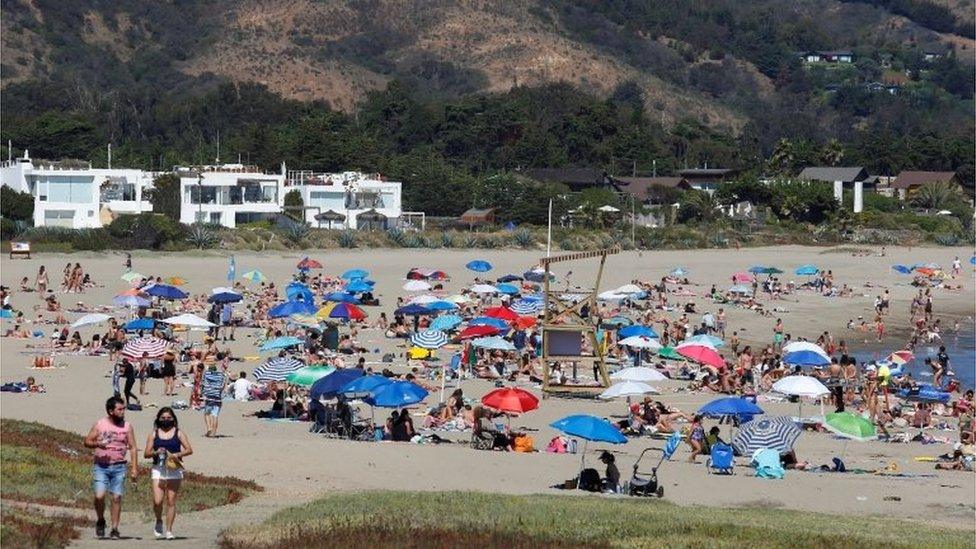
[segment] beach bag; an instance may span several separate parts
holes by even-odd
[[[558,436],[551,439],[546,448],[546,452],[551,453],[566,453],[566,446],[561,437]]]
[[[579,489],[586,491],[597,492],[603,491],[599,473],[596,469],[590,468],[586,468],[581,471],[579,479]]]
[[[130,403],[127,407],[128,412],[129,411],[142,411],[142,407],[141,404],[135,403]]]
[[[519,452],[526,453],[534,452],[534,441],[531,436],[525,435],[515,437],[513,445],[515,452]]]

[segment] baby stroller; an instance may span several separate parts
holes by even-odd
[[[681,440],[681,433],[673,433],[667,440],[662,456],[657,465],[651,468],[650,472],[643,472],[639,471],[639,465],[644,456],[651,448],[645,449],[639,456],[633,467],[633,474],[627,486],[627,493],[632,496],[647,497],[655,496],[659,498],[663,498],[664,488],[659,484],[657,473],[663,461],[670,460]]]
[[[717,443],[712,446],[709,459],[706,462],[706,467],[709,473],[734,475],[734,465],[733,450],[731,446],[723,443]]]

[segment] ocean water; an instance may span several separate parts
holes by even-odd
[[[976,329],[971,321],[963,322],[958,335],[949,333],[945,334],[942,343],[936,342],[932,345],[919,345],[915,350],[915,359],[906,365],[904,370],[920,381],[931,382],[932,378],[931,370],[924,364],[925,357],[935,359],[940,345],[944,345],[950,358],[950,368],[964,389],[971,389],[976,388]],[[892,351],[897,349],[883,348],[885,349],[855,350],[853,354],[859,362],[883,359]]]

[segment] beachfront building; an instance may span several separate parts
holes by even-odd
[[[154,173],[136,169],[91,168],[90,163],[76,160],[58,161],[35,161],[30,158],[29,151],[25,150],[23,157],[9,160],[0,165],[0,183],[17,191],[31,194],[34,198],[33,222],[35,226],[53,226],[77,229],[98,228],[108,224],[120,214],[135,214],[153,211],[146,192],[152,188]]]
[[[301,194],[303,205],[303,219],[316,228],[335,229],[382,230],[400,226],[401,217],[408,213],[402,211],[402,183],[385,180],[381,175],[356,172],[328,173],[317,173],[306,171],[293,171],[288,173],[285,193],[296,190]]]
[[[707,165],[702,168],[684,169],[679,171],[679,176],[692,188],[710,193],[714,193],[722,183],[733,180],[739,175],[739,170],[728,168],[709,168]]]
[[[180,223],[191,224],[198,222],[217,224],[234,229],[238,224],[275,219],[282,210],[283,197],[285,192],[285,166],[283,162],[279,173],[264,173],[256,167],[239,164],[228,164],[187,167],[178,167],[174,170],[180,179],[181,206]]]
[[[844,187],[853,187],[853,213],[860,213],[863,209],[863,195],[865,184],[869,177],[868,172],[862,167],[807,167],[802,170],[797,177],[801,180],[829,183],[833,185],[834,198],[839,202],[843,202],[843,193]]]
[[[928,171],[918,171],[906,170],[899,173],[891,184],[891,188],[893,189],[899,199],[904,200],[908,198],[916,191],[925,185],[939,183],[945,183],[962,190],[961,184],[956,172]]]

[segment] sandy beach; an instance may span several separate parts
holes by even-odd
[[[254,480],[267,491],[231,508],[180,515],[179,528],[191,546],[212,544],[219,530],[233,522],[249,522],[328,492],[366,489],[443,490],[476,490],[519,494],[557,492],[549,487],[576,475],[580,455],[524,454],[473,451],[467,447],[468,433],[446,434],[461,444],[358,443],[325,439],[307,432],[308,424],[245,418],[242,414],[270,407],[266,402],[227,402],[221,416],[221,438],[205,439],[201,412],[180,411],[181,425],[192,438],[195,452],[185,463],[190,470]],[[847,284],[855,290],[853,298],[825,298],[808,291],[773,304],[786,310],[769,317],[727,306],[729,328],[749,344],[768,344],[777,316],[793,336],[814,339],[825,330],[854,349],[878,348],[873,335],[847,330],[848,319],[873,319],[873,298],[888,287],[892,295],[889,335],[880,346],[892,351],[902,347],[910,300],[915,292],[908,278],[891,271],[892,263],[936,262],[948,267],[957,255],[965,262],[960,292],[935,291],[935,313],[948,328],[959,318],[970,332],[976,308],[970,248],[888,248],[886,257],[855,257],[848,253],[799,246],[734,250],[624,252],[608,258],[601,291],[639,279],[655,282],[678,265],[687,268],[696,293],[704,294],[712,283],[727,289],[730,275],[756,264],[775,265],[788,272],[781,279],[803,281],[790,273],[805,263],[832,270],[837,285]],[[934,464],[914,459],[951,452],[952,444],[847,442],[825,433],[805,432],[796,445],[797,456],[818,465],[841,455],[849,469],[877,470],[893,464],[904,476],[789,471],[782,481],[755,479],[742,458],[733,477],[708,476],[702,463],[690,464],[686,445],[660,471],[668,500],[683,505],[768,506],[830,513],[876,515],[934,522],[960,528],[972,528],[976,501],[976,478],[972,473],[934,470]],[[0,417],[32,420],[83,434],[103,413],[103,402],[111,394],[110,363],[106,357],[58,355],[55,370],[31,370],[28,345],[47,340],[0,339],[1,381],[21,381],[31,374],[48,389],[44,394],[5,394],[0,403]],[[410,267],[442,268],[453,278],[444,286],[453,292],[469,284],[474,275],[462,266],[471,259],[484,259],[494,264],[490,277],[522,273],[536,264],[545,251],[396,249],[308,251],[331,276],[356,267],[371,271],[382,306],[364,308],[373,320],[382,310],[390,315]],[[91,306],[106,304],[128,285],[121,280],[124,253],[102,254],[37,254],[32,260],[0,260],[0,281],[15,290],[12,305],[26,313],[41,303],[36,294],[15,292],[23,276],[33,281],[40,265],[47,265],[55,287],[66,262],[79,262],[100,286],[80,294],[58,294],[64,307],[80,300]],[[145,274],[186,277],[186,290],[198,295],[225,284],[229,254],[163,253],[134,252],[132,269]],[[557,433],[547,424],[570,413],[588,413],[604,417],[624,415],[625,403],[548,397],[535,411],[513,420],[513,425],[529,429],[538,449]],[[256,268],[281,286],[305,254],[236,254],[237,274]],[[716,395],[681,391],[687,382],[660,382],[661,401],[691,413]],[[623,477],[628,478],[633,461],[645,447],[662,447],[662,440],[639,438],[613,448]],[[370,349],[367,360],[376,360],[387,351],[402,355],[404,348],[373,328],[360,333],[360,342]],[[553,270],[561,282],[570,270],[573,283],[592,283],[598,265],[595,259],[556,264]],[[236,341],[226,343],[237,356],[257,355],[253,330],[238,330]],[[127,414],[141,443],[151,425],[154,407]],[[486,380],[461,381],[466,397],[478,398],[495,387]],[[759,402],[768,415],[796,415],[798,405],[785,402]],[[151,380],[144,404],[168,405],[160,380]],[[232,362],[232,371],[252,371],[261,361]],[[594,451],[608,446],[591,443],[586,462],[600,469]],[[719,307],[697,296],[698,312],[716,312]],[[955,441],[956,431],[931,431]],[[80,330],[86,340],[101,327]],[[179,399],[188,400],[189,389],[181,386]],[[523,387],[539,395],[539,388],[526,382]],[[192,333],[188,338],[199,342],[204,334]],[[400,357],[394,371],[407,369]],[[55,325],[40,326],[49,335]],[[973,364],[956,364],[955,368],[974,368]],[[427,403],[436,403],[438,394],[431,394]]]

